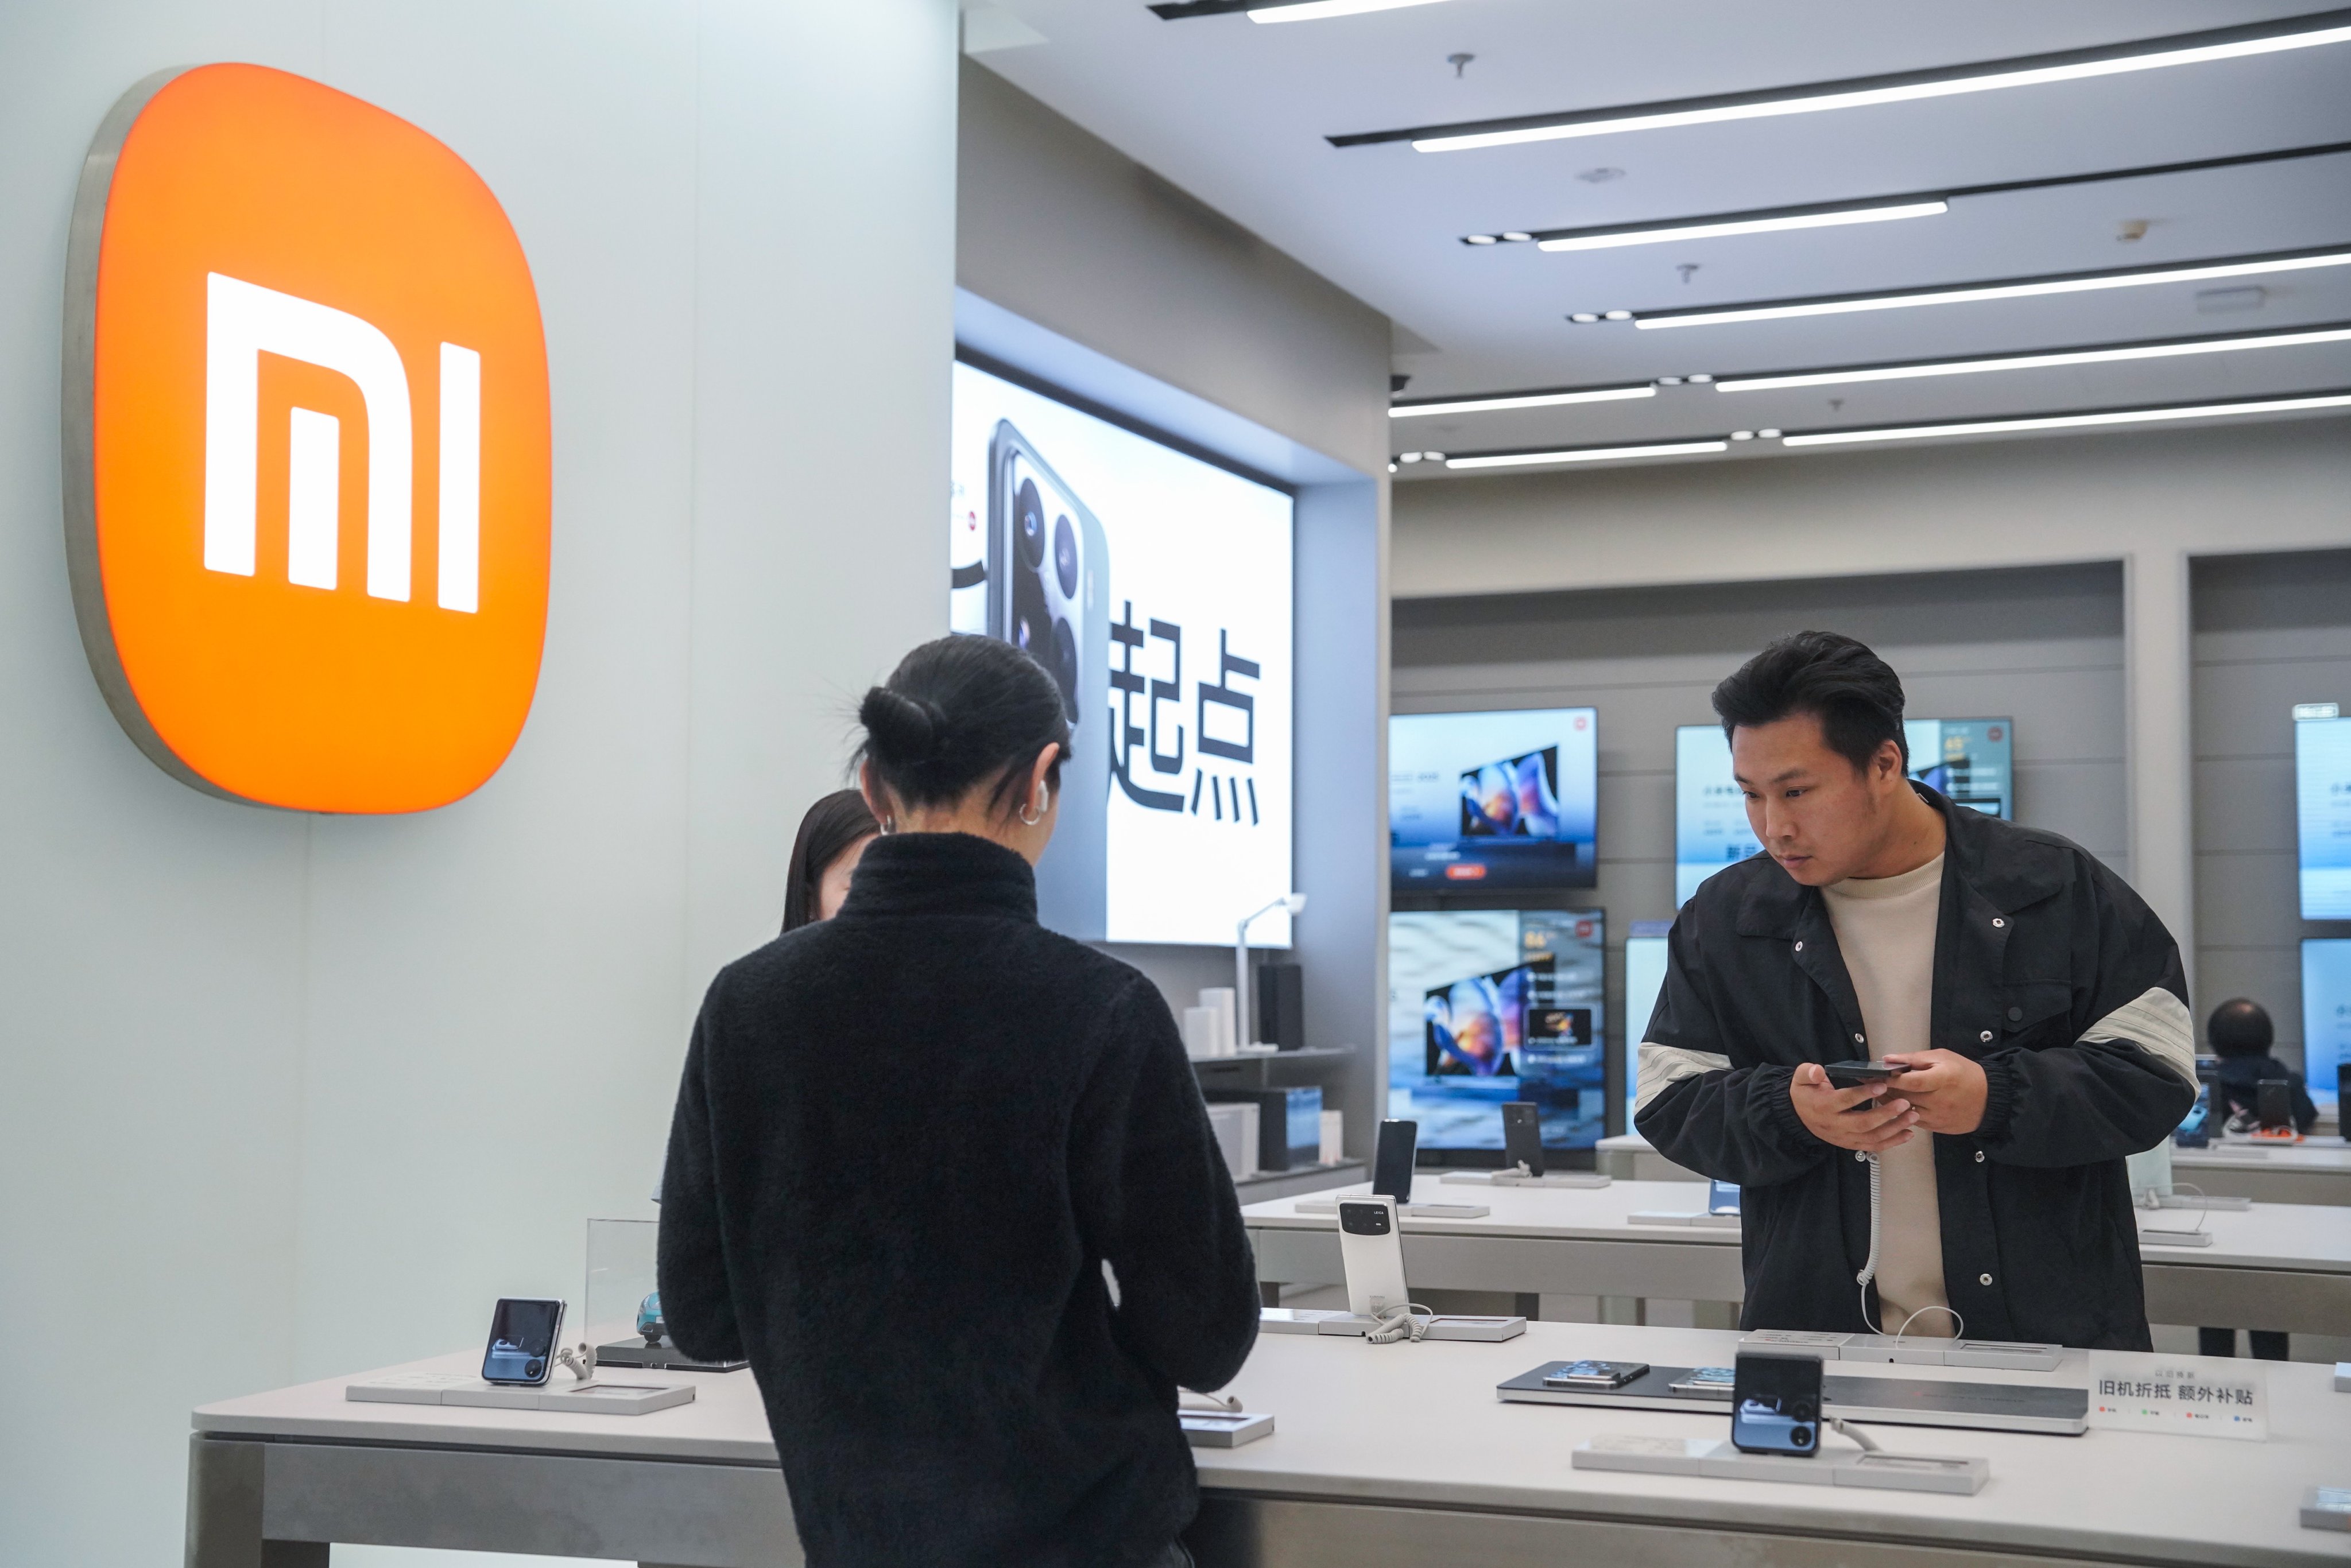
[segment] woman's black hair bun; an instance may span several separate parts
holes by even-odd
[[[872,751],[885,769],[918,767],[935,759],[944,748],[947,717],[935,704],[880,685],[869,689],[861,704],[858,716],[867,733]]]

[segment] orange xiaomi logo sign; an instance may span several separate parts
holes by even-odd
[[[210,66],[149,78],[115,106],[87,160],[69,244],[66,409],[68,556],[84,644],[111,708],[141,750],[178,778],[222,796],[294,809],[373,813],[423,810],[464,796],[496,772],[519,734],[538,678],[549,582],[549,416],[544,341],[529,272],[511,227],[480,178],[443,144],[396,117],[308,80],[258,67]]]

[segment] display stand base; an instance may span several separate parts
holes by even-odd
[[[1526,1319],[1521,1316],[1454,1314],[1439,1314],[1428,1318],[1421,1338],[1433,1341],[1502,1342],[1522,1336],[1526,1331]],[[1379,1325],[1376,1318],[1364,1315],[1334,1313],[1322,1317],[1314,1331],[1325,1336],[1362,1337]]]
[[[1633,1212],[1627,1216],[1627,1224],[1657,1226],[1669,1225],[1708,1228],[1739,1229],[1742,1222],[1739,1214],[1718,1214],[1707,1212],[1644,1210]]]
[[[2303,1528],[2351,1532],[2351,1487],[2314,1486],[2305,1490],[2300,1511],[2300,1523]]]
[[[1397,1206],[1399,1213],[1407,1218],[1463,1219],[1486,1217],[1491,1213],[1489,1205],[1468,1203],[1408,1203]],[[1309,1199],[1297,1201],[1293,1212],[1316,1215],[1336,1215],[1339,1199]]]
[[[2141,1225],[2137,1232],[2138,1240],[2143,1246],[2149,1245],[2179,1248],[2201,1248],[2214,1245],[2214,1237],[2210,1232],[2199,1230],[2157,1228]]]
[[[747,1359],[708,1362],[693,1359],[665,1342],[656,1345],[649,1345],[640,1339],[606,1344],[596,1348],[597,1364],[601,1366],[620,1366],[634,1369],[707,1372],[729,1372],[747,1367]]]
[[[1502,1187],[1595,1189],[1612,1186],[1613,1177],[1596,1172],[1553,1172],[1537,1177],[1514,1170],[1478,1171],[1448,1171],[1438,1179],[1442,1184],[1478,1185]]]
[[[1178,1410],[1179,1421],[1190,1447],[1232,1449],[1270,1435],[1274,1429],[1274,1417],[1269,1414],[1237,1411],[1186,1409]]]
[[[1342,1311],[1324,1309],[1262,1308],[1260,1312],[1259,1334],[1289,1334],[1311,1335],[1319,1333],[1322,1323],[1336,1319],[1354,1320],[1353,1314]]]
[[[1610,1470],[1972,1495],[1982,1488],[1989,1475],[1989,1463],[1983,1458],[1865,1452],[1857,1449],[1825,1449],[1810,1459],[1742,1453],[1729,1440],[1636,1436],[1600,1436],[1576,1447],[1571,1463],[1577,1469]]]
[[[2252,1200],[2245,1197],[2216,1195],[2195,1195],[2174,1193],[2158,1195],[2156,1207],[2162,1210],[2194,1210],[2232,1211],[2250,1211]]]
[[[1792,1351],[1818,1355],[1824,1360],[1905,1365],[1926,1365],[2047,1371],[2055,1370],[2064,1357],[2064,1347],[2054,1344],[1880,1335],[1806,1331],[1765,1330],[1748,1333],[1740,1341],[1741,1350]]]
[[[692,1385],[623,1384],[599,1377],[568,1386],[495,1385],[458,1374],[397,1374],[376,1381],[346,1385],[347,1401],[410,1404],[613,1415],[641,1415],[693,1402],[696,1392]]]

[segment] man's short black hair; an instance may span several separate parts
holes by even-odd
[[[2222,1002],[2211,1014],[2207,1026],[2207,1037],[2216,1054],[2224,1056],[2262,1055],[2269,1053],[2274,1039],[2273,1023],[2266,1009],[2250,999],[2235,998]]]
[[[1760,727],[1804,712],[1819,718],[1825,744],[1863,771],[1888,739],[1900,748],[1906,772],[1909,762],[1903,725],[1905,695],[1896,672],[1861,641],[1835,633],[1807,630],[1779,637],[1717,686],[1711,699],[1728,740],[1738,726]]]

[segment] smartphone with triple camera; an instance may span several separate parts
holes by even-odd
[[[1732,1442],[1742,1452],[1812,1457],[1818,1453],[1823,1363],[1817,1357],[1741,1353],[1735,1360],[1732,1394]]]
[[[1506,1168],[1522,1168],[1528,1176],[1540,1177],[1546,1174],[1539,1105],[1532,1101],[1509,1101],[1500,1106],[1504,1134],[1504,1161]]]
[[[562,1300],[507,1298],[496,1303],[481,1371],[483,1380],[492,1383],[530,1386],[544,1385],[549,1376],[554,1362],[567,1305]]]
[[[1337,1205],[1343,1262],[1350,1313],[1372,1317],[1408,1302],[1395,1201],[1384,1196],[1340,1199]]]
[[[1109,694],[1110,566],[1106,537],[1100,521],[1015,425],[999,420],[991,441],[989,514],[985,569],[988,634],[1027,650],[1054,680],[1071,731],[1070,753],[1061,768],[1060,807],[1054,836],[1036,870],[1040,922],[1080,940],[1102,940],[1107,930],[1107,847],[1112,714]]]
[[[1412,1120],[1386,1119],[1380,1124],[1375,1147],[1373,1182],[1374,1194],[1388,1197],[1400,1206],[1410,1201],[1416,1152],[1417,1123]]]

